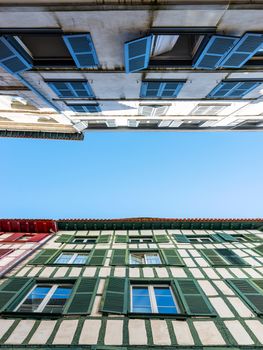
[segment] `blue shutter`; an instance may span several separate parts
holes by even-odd
[[[92,97],[94,96],[92,91],[88,83],[89,82],[77,81],[51,81],[47,83],[52,89],[59,97],[66,98],[73,98],[77,97],[81,98]]]
[[[251,57],[255,55],[262,45],[263,43],[263,36],[262,34],[252,33],[246,33],[225,57],[220,63],[221,68],[222,67],[233,68],[239,68],[243,66]]]
[[[214,89],[209,93],[208,97],[212,97],[219,98],[221,97],[238,98],[242,97],[262,83],[258,82],[246,82],[242,81],[244,82],[222,82]]]
[[[152,98],[161,97],[165,97],[169,98],[173,97],[177,97],[184,83],[185,82],[171,81],[149,81],[147,82],[143,82],[141,88],[140,97]]]
[[[126,73],[129,73],[142,70],[148,67],[149,59],[150,59],[152,40],[153,36],[151,35],[145,37],[128,42],[124,44],[124,49],[125,67]]]
[[[68,105],[74,112],[81,113],[96,113],[101,112],[100,106],[97,104],[77,104],[75,105],[71,104],[73,105]]]
[[[4,36],[0,37],[0,65],[11,74],[16,74],[32,68],[32,64],[29,60],[22,56],[22,55]],[[22,47],[21,50],[22,52]]]
[[[80,34],[78,35],[63,35],[63,38],[66,45],[77,67],[80,68],[90,67],[90,68],[98,66],[99,62],[97,56],[93,42],[90,34]]]
[[[194,68],[209,69],[214,69],[218,67],[220,62],[231,49],[235,44],[238,40],[238,38],[230,36],[223,36],[215,35],[212,36],[199,56],[196,60],[193,66]]]

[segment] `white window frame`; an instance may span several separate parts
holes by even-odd
[[[209,243],[207,242],[203,242],[202,239],[209,239],[210,243],[213,243],[214,242],[212,238],[210,237],[203,237],[205,238],[200,237],[196,237],[192,236],[194,237],[188,237],[188,238],[190,242],[190,244],[191,242],[192,244],[191,239],[195,239],[199,241],[197,242],[192,242],[195,243]]]
[[[158,265],[162,264],[162,261],[159,253],[157,252],[148,252],[150,253],[142,252],[130,252],[129,255],[129,261],[131,265],[138,265],[132,263],[132,254],[137,254],[142,256],[142,264],[145,265]],[[152,264],[148,262],[148,256],[154,256],[152,255],[157,255],[159,259],[160,262],[157,264]]]
[[[51,286],[51,288],[49,292],[46,295],[36,310],[32,311],[32,312],[36,313],[37,312],[42,312],[48,303],[51,299],[53,295],[58,288],[62,286],[64,287],[69,286],[73,289],[73,285],[67,284],[57,284],[53,285],[47,284],[42,284],[46,286]],[[15,309],[16,312],[25,301],[28,297],[37,287],[41,287],[41,284],[36,284],[27,294]]]
[[[145,244],[149,243],[153,243],[154,242],[152,237],[144,237],[146,238],[138,237],[130,237],[129,239],[129,243],[135,243],[133,244],[140,243],[147,243]],[[147,242],[143,241],[146,239],[150,239],[151,241],[152,242]],[[140,242],[131,242],[131,240],[132,240],[135,239],[139,241]]]
[[[173,290],[170,285],[166,284],[155,284],[151,285],[143,284],[132,284],[130,287],[130,293],[131,297],[130,300],[131,312],[138,313],[133,311],[133,287],[144,287],[148,288],[149,296],[151,307],[151,313],[156,314],[162,314],[158,312],[158,306],[156,300],[154,289],[154,287],[164,287],[169,288],[176,308],[178,312],[176,313],[179,314],[180,314],[180,309],[178,305],[178,303],[174,294]]]
[[[86,255],[86,260],[88,259],[89,255],[87,252],[81,253],[80,252],[76,253],[66,252],[62,252],[56,259],[54,263],[55,264],[63,264],[67,265],[70,264],[74,264],[74,260],[76,259],[78,255]],[[68,255],[72,254],[72,256],[68,262],[64,263],[59,263],[58,261],[63,254]]]
[[[88,240],[93,239],[91,240],[95,240],[95,242],[91,243],[90,244],[96,244],[97,238],[98,237],[94,238],[96,237],[92,238],[94,237],[85,238],[79,237],[75,237],[72,242],[73,245],[73,243],[78,244],[82,244],[82,243],[85,244],[89,244],[89,243]],[[80,240],[80,239],[84,241],[81,243],[77,243],[79,242],[75,243],[75,240]]]

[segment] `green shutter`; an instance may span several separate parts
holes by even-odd
[[[88,265],[99,266],[100,266],[104,265],[105,257],[106,259],[107,250],[105,249],[95,249],[91,254],[90,258],[88,262]]]
[[[127,313],[128,291],[128,279],[126,278],[113,277],[109,277],[106,282],[104,293],[102,298],[102,302],[101,311],[109,313],[126,314]]]
[[[34,265],[38,265],[47,264],[51,259],[54,255],[54,254],[58,253],[58,250],[52,249],[45,249],[47,250],[42,250],[36,257],[31,260],[30,260],[28,264]]]
[[[217,234],[212,234],[211,237],[215,242],[223,242],[225,241],[221,238],[223,237],[221,237]]]
[[[176,234],[173,235],[176,241],[176,242],[181,243],[190,243],[189,239],[184,235]]]
[[[155,242],[160,243],[169,243],[169,237],[168,239],[167,235],[154,235]]]
[[[217,235],[218,235],[225,241],[230,242],[234,242],[238,241],[235,237],[230,235],[231,234],[223,233],[217,233]]]
[[[209,301],[196,281],[191,279],[173,280],[178,291],[187,314],[191,315],[206,316],[216,315],[215,311]]]
[[[260,245],[254,248],[255,251],[261,255],[263,255],[263,244],[261,245]]]
[[[69,235],[68,235],[63,234],[61,235],[57,238],[55,242],[58,243],[68,243],[71,239],[73,236]]]
[[[112,251],[111,265],[118,265],[116,266],[126,265],[127,261],[126,259],[127,257],[127,250],[125,249],[117,249]]]
[[[33,284],[33,280],[32,278],[22,277],[15,277],[17,278],[12,278],[7,281],[1,286],[0,293],[0,310],[2,311],[6,309],[11,302],[12,301],[18,297],[19,297],[21,301],[21,294],[25,288],[31,286],[32,282]]]
[[[124,235],[116,235],[115,238],[115,243],[127,243],[128,241],[128,237]]]
[[[262,242],[262,238],[254,234],[244,234],[243,236],[247,238],[249,240],[253,242]]]
[[[214,249],[203,249],[199,251],[202,253],[202,254],[208,261],[211,265],[216,266],[225,266],[229,265],[225,260],[220,257]]]
[[[110,237],[112,236],[108,235],[103,235],[99,236],[96,243],[109,243],[110,241]]]
[[[263,293],[263,279],[253,279],[253,281],[252,279],[253,283],[255,283],[262,291]]]
[[[224,258],[232,265],[244,266],[249,265],[233,251],[229,249],[215,249],[215,251],[219,253]]]
[[[69,314],[89,314],[91,311],[92,305],[96,294],[98,283],[98,279],[96,278],[91,278],[81,277],[83,278],[78,278],[76,285],[73,291],[72,296],[67,305],[64,312],[62,313]]]
[[[258,315],[263,315],[263,295],[259,289],[254,285],[252,283],[250,280],[234,279],[232,280],[227,280],[230,285],[241,297]]]
[[[162,252],[164,258],[167,265],[185,266],[185,265],[177,251],[174,249],[163,249]]]

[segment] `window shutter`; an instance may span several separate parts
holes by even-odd
[[[23,237],[24,235],[25,237],[25,233],[13,233],[13,234],[3,240],[2,242],[12,242],[19,241],[19,239]]]
[[[31,260],[30,260],[28,264],[34,265],[38,265],[47,264],[51,259],[58,251],[59,250],[51,249],[45,249],[47,250],[42,250],[36,257]]]
[[[13,251],[13,249],[0,249],[0,258],[5,257],[3,256],[7,255]]]
[[[25,55],[20,54],[24,51],[19,45],[19,49],[19,50],[11,44],[11,43],[8,39],[3,36],[0,36],[0,65],[11,74],[15,74],[28,70],[32,68],[32,62],[30,62],[30,60],[25,58]],[[17,42],[17,48],[18,46],[19,44]]]
[[[92,90],[88,82],[86,81],[82,81],[78,80],[80,81],[48,81],[47,83],[52,90],[60,97],[65,98],[71,98],[94,97],[93,91]]]
[[[211,237],[215,242],[224,242],[224,241],[221,236],[220,236],[217,234],[212,234]]]
[[[230,264],[235,265],[242,266],[249,265],[233,251],[229,249],[216,249],[216,253],[217,252],[222,256],[229,261]]]
[[[12,300],[16,298],[14,297],[20,296],[20,295],[24,288],[25,288],[33,283],[33,279],[31,278],[22,277],[12,278],[2,285],[0,291],[0,310],[2,311],[7,308],[9,304],[11,304]]]
[[[108,235],[102,235],[98,237],[97,242],[98,243],[109,243],[110,241],[110,237],[112,236]]]
[[[225,241],[230,242],[234,242],[238,241],[237,239],[229,234],[225,233],[217,233],[217,235],[218,235]]]
[[[182,260],[180,256],[176,250],[174,249],[163,249],[162,252],[163,255],[166,263],[167,263],[167,265],[186,266],[185,265]]]
[[[209,93],[208,97],[219,98],[227,97],[231,98],[233,97],[237,97],[241,98],[242,97],[251,91],[259,85],[261,84],[261,82],[245,81],[226,81],[219,84]]]
[[[256,54],[258,50],[262,47],[263,41],[263,36],[262,34],[252,33],[246,33],[237,43],[232,49],[225,57],[220,63],[221,68],[222,67],[233,68],[239,68],[243,66],[250,58]]]
[[[151,35],[131,41],[124,44],[124,51],[125,67],[126,73],[129,73],[139,71],[144,69],[148,67],[151,52],[152,40],[153,37],[154,36]]]
[[[257,287],[253,285],[251,281],[247,280],[238,279],[235,279],[231,280],[227,280],[230,285],[241,297],[257,314],[262,315],[263,315],[263,296],[257,288]]]
[[[187,314],[191,315],[206,316],[216,315],[214,310],[208,299],[203,292],[199,285],[195,280],[189,279],[178,279],[174,280],[175,286],[178,291]]]
[[[155,235],[154,238],[157,243],[169,243],[169,237],[168,239],[167,235]]]
[[[56,239],[56,243],[68,243],[71,239],[73,236],[69,235],[61,234],[63,235],[61,235]]]
[[[62,313],[69,314],[89,314],[91,311],[92,305],[96,294],[98,283],[98,279],[96,278],[91,278],[81,277],[83,278],[78,278],[76,285],[73,291],[72,296],[67,304],[67,305],[64,312]]]
[[[107,251],[106,249],[95,249],[92,253],[90,258],[88,262],[88,265],[98,266],[102,266],[104,263],[106,257]]]
[[[253,249],[261,255],[263,255],[263,244],[261,245],[260,245],[255,248]]]
[[[176,242],[181,243],[190,243],[189,239],[184,235],[176,234],[173,235],[176,241]]]
[[[212,36],[199,56],[196,60],[193,66],[194,68],[209,69],[214,69],[220,66],[220,62],[231,49],[239,39],[235,37],[227,36],[214,35]]]
[[[262,242],[263,236],[262,237],[262,238],[254,234],[244,234],[243,236],[250,240],[254,242]]]
[[[258,286],[261,290],[262,293],[263,291],[263,279],[256,279],[258,280],[253,279],[253,283],[257,285],[257,288]]]
[[[115,238],[115,243],[127,243],[128,241],[128,237],[124,235],[116,235]]]
[[[102,298],[102,302],[101,311],[104,312],[120,314],[127,314],[128,290],[128,279],[126,278],[113,277],[109,277],[106,282],[104,293]]]
[[[90,34],[79,34],[77,35],[63,35],[63,38],[66,45],[75,63],[78,68],[92,67],[96,67],[99,63],[93,42]]]
[[[47,237],[48,236],[50,235],[46,234],[42,233],[44,234],[37,234],[29,238],[27,242],[38,242]]]
[[[219,256],[214,249],[202,249],[200,251],[204,257],[208,260],[211,265],[216,266],[226,266],[229,264]]]
[[[112,251],[111,265],[115,265],[120,266],[127,264],[126,263],[127,252],[126,249],[117,249]]]

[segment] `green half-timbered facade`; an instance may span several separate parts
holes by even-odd
[[[187,350],[262,349],[263,337],[263,220],[187,220],[165,219],[127,219],[123,220],[62,220],[57,222],[58,232],[35,252],[10,272],[1,280],[0,293],[0,348],[35,349],[132,349],[182,349]]]

